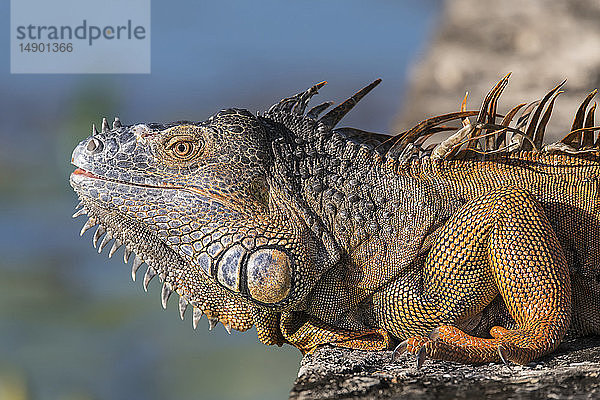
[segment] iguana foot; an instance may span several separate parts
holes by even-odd
[[[431,333],[429,337],[417,336],[411,337],[399,344],[393,351],[392,361],[405,352],[417,355],[417,368],[421,367],[424,361],[428,358],[468,363],[496,362],[525,364],[540,356],[544,351],[539,344],[543,340],[542,335],[521,329],[510,330],[500,327],[494,327],[489,331],[493,337],[489,339],[470,336],[454,326],[442,325]]]
[[[392,354],[392,361],[395,361],[397,357],[406,352],[412,353],[417,355],[417,361],[416,368],[419,369],[424,362],[427,356],[427,347],[426,347],[428,343],[434,343],[430,338],[420,337],[412,337],[402,342],[396,346]]]

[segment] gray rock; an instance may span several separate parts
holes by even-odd
[[[366,352],[333,347],[324,347],[304,357],[301,363],[298,377],[291,392],[290,399],[346,399],[353,398],[376,399],[401,398],[436,399],[497,398],[524,399],[583,399],[600,398],[600,337],[566,340],[556,352],[536,362],[524,366],[513,364],[507,365],[497,364],[467,365],[435,360],[427,360],[421,369],[417,370],[415,356],[407,354],[401,355],[396,362],[391,362],[391,351],[381,352]]]

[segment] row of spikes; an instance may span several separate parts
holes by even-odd
[[[582,154],[587,153],[600,154],[600,136],[594,141],[594,131],[600,130],[594,123],[595,104],[587,111],[589,104],[598,90],[592,91],[581,104],[577,112],[570,132],[559,142],[543,146],[544,135],[557,98],[562,92],[566,79],[546,94],[542,99],[529,104],[523,103],[517,105],[504,115],[498,113],[498,100],[508,84],[510,73],[500,80],[487,94],[479,110],[466,110],[467,93],[464,98],[459,111],[430,118],[399,134],[392,136],[378,134],[352,129],[347,132],[354,132],[353,139],[366,142],[376,143],[375,150],[387,158],[403,162],[426,156],[445,159],[462,158],[468,155],[479,154],[511,153],[521,151],[565,152],[571,154]],[[279,113],[306,117],[316,121],[316,129],[321,133],[320,138],[329,136],[341,119],[368,93],[382,81],[378,78],[317,120],[319,114],[333,103],[325,102],[304,113],[309,101],[327,82],[320,82],[305,91],[284,99],[274,105],[263,116],[275,116]],[[456,132],[445,140],[431,143],[424,149],[425,142],[435,134],[450,131]],[[461,126],[457,127],[444,125],[453,121],[460,121]],[[520,110],[521,112],[514,126],[510,126]],[[476,117],[475,121],[471,122],[470,117]]]
[[[120,247],[124,245],[118,238],[113,237],[110,231],[97,222],[93,217],[87,219],[80,232],[80,236],[93,227],[98,226],[92,238],[92,243],[94,247],[98,249],[99,254],[113,238],[114,240],[107,257],[111,258]],[[163,282],[161,293],[161,302],[163,309],[167,308],[168,301],[173,291],[169,283]],[[151,281],[157,274],[156,270],[149,264],[143,279],[143,287],[146,292]],[[136,253],[132,263],[131,278],[135,283],[137,272],[144,263],[144,260],[139,256]],[[200,320],[204,314],[203,310],[194,306],[192,320],[193,328],[196,329]],[[178,304],[179,312],[181,319],[184,320],[186,311],[189,303],[183,296],[180,296]],[[123,260],[126,265],[128,263],[133,252],[126,244],[124,247]],[[82,203],[79,203],[75,212],[72,217],[76,218],[87,213]],[[208,317],[208,324],[209,330],[213,330],[220,320]],[[231,326],[227,324],[222,324],[227,332],[231,334]],[[104,234],[104,238],[100,239]]]
[[[510,74],[506,74],[488,93],[483,101],[479,111],[466,111],[467,94],[464,98],[459,112],[441,115],[425,120],[409,130],[389,139],[393,143],[385,155],[406,162],[419,152],[419,157],[430,156],[435,159],[448,159],[461,158],[474,154],[483,154],[508,153],[522,151],[549,152],[563,152],[571,154],[600,154],[600,134],[594,142],[594,131],[600,130],[600,126],[594,126],[595,103],[586,113],[589,104],[598,90],[592,91],[581,104],[577,112],[570,132],[559,142],[543,146],[543,140],[556,98],[562,93],[561,89],[567,81],[562,82],[550,91],[540,100],[529,104],[523,103],[517,105],[504,115],[497,113],[499,99],[507,85]],[[431,143],[426,149],[421,146],[434,134],[448,131],[456,132],[444,141]],[[461,121],[462,127],[440,125],[455,120]],[[523,109],[514,127],[510,124],[521,109]],[[474,122],[469,121],[472,116],[477,116]],[[496,122],[496,118],[503,118],[500,122]]]
[[[108,122],[105,116],[102,120],[101,131],[102,133],[106,133],[110,131],[111,129]],[[112,129],[118,129],[122,127],[121,120],[117,117],[115,117],[113,122],[112,123]],[[99,133],[97,129],[95,124],[92,124],[92,136],[94,136],[98,134]]]
[[[288,114],[308,118],[317,122],[317,128],[319,132],[330,133],[343,117],[365,96],[381,82],[381,79],[377,79],[363,88],[346,100],[319,118],[321,113],[333,104],[331,101],[325,102],[314,107],[305,113],[306,108],[311,98],[318,93],[318,90],[324,86],[327,82],[323,81],[314,85],[305,91],[284,99],[270,107],[268,111],[262,114],[263,116],[270,117],[279,114]]]

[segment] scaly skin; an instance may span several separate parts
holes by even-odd
[[[268,345],[288,343],[307,353],[323,343],[369,350],[386,349],[401,341],[395,350],[418,353],[419,364],[428,357],[464,362],[512,361],[524,364],[554,350],[568,331],[576,335],[600,334],[600,227],[600,140],[594,140],[593,108],[585,115],[592,93],[577,113],[572,131],[561,142],[541,147],[545,128],[561,84],[539,103],[525,109],[514,127],[510,124],[520,107],[511,110],[497,123],[497,100],[508,82],[508,75],[490,91],[479,111],[465,111],[434,117],[395,137],[335,126],[342,117],[380,81],[376,81],[320,118],[329,102],[304,112],[308,102],[324,83],[283,100],[258,117],[238,108],[221,111],[203,123],[144,124],[122,126],[118,120],[81,142],[73,152],[71,183],[84,207],[74,215],[89,214],[82,233],[98,223],[94,244],[105,234],[99,249],[115,239],[110,255],[125,244],[125,260],[134,251],[132,278],[142,263],[148,264],[144,286],[157,274],[163,282],[162,299],[164,308],[173,290],[178,293],[182,319],[189,303],[193,306],[193,326],[206,313],[211,329],[219,320],[226,328],[244,331],[255,325],[260,340]],[[439,124],[460,120],[462,128],[439,144],[424,149],[425,139],[448,128]]]

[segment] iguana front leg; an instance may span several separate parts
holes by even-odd
[[[421,283],[414,281],[409,286],[401,283],[393,290],[398,297],[388,314],[387,328],[400,338],[408,339],[399,345],[397,350],[418,353],[421,361],[425,356],[460,362],[484,362],[510,360],[519,363],[526,363],[552,351],[558,346],[569,325],[571,310],[571,288],[568,268],[560,245],[540,205],[527,191],[515,188],[508,188],[492,192],[466,204],[444,226],[425,262]],[[491,339],[472,337],[456,326],[481,312],[499,293],[517,326],[512,330],[494,326],[490,331]]]

